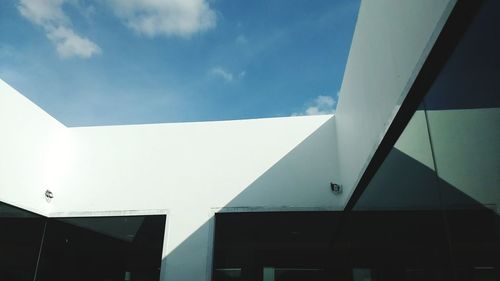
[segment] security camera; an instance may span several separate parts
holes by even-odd
[[[53,197],[54,197],[53,193],[49,190],[46,190],[45,195],[45,199],[46,197],[47,202],[50,202]]]
[[[342,193],[342,186],[339,184],[338,184],[331,182],[330,184],[331,190],[332,190],[334,194],[338,194]]]

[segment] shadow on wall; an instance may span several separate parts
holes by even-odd
[[[334,173],[336,163],[327,161],[329,159],[335,159],[335,144],[324,141],[333,139],[328,135],[335,131],[335,124],[332,118],[275,164],[224,207],[236,211],[302,210],[306,211],[322,209],[310,207],[322,206],[324,210],[339,210],[344,198],[333,196],[327,183],[337,177]],[[433,168],[422,163],[394,147],[358,202],[354,210],[401,212],[411,210],[419,212],[425,210],[438,211],[443,209],[447,210],[447,216],[452,221],[451,226],[460,229],[464,233],[471,229],[480,229],[474,223],[474,218],[461,224],[452,220],[462,220],[464,216],[459,212],[466,210],[490,211],[490,208],[498,208],[494,204],[486,206],[472,197],[460,186],[456,186],[438,177]],[[200,280],[200,269],[208,279],[211,275],[211,268],[207,268],[213,255],[208,248],[211,244],[213,221],[213,217],[201,226],[169,254],[163,261],[164,274],[167,278],[161,280]],[[457,241],[459,250],[468,242],[468,238],[458,235]],[[241,208],[246,206],[258,206],[255,208]],[[332,241],[338,241],[338,237],[332,237]],[[474,238],[476,234],[472,233],[468,236]],[[488,233],[489,240],[493,234]],[[334,250],[331,256],[335,256]],[[409,214],[408,219],[412,218]]]
[[[337,163],[331,160],[335,158],[335,121],[332,117],[247,187],[226,205],[213,207],[232,208],[250,211],[277,210],[283,211],[320,209],[327,210],[341,210],[345,199],[336,196],[331,192],[329,182],[336,178],[335,172]],[[164,269],[162,280],[199,280],[200,276],[193,268],[207,269],[202,274],[211,277],[211,268],[206,268],[212,255],[207,248],[212,242],[213,237],[209,237],[213,223],[213,216],[195,231],[165,257],[162,263]],[[199,259],[199,255],[207,257]]]
[[[479,261],[484,265],[495,266],[500,251],[499,236],[500,217],[485,206],[450,184],[438,178],[434,170],[394,148],[386,161],[386,165],[382,171],[383,175],[376,178],[364,193],[356,209],[345,217],[346,223],[338,223],[338,231],[334,231],[331,237],[330,254],[329,259],[324,263],[332,262],[332,266],[340,264],[355,267],[372,263],[378,265],[398,261],[403,264],[413,262],[407,251],[419,252],[420,257],[432,259],[428,263],[447,263],[452,255],[458,262],[455,267],[474,265]],[[200,280],[200,275],[196,273],[196,269],[202,269],[208,281],[211,276],[211,268],[207,268],[210,264],[212,252],[204,252],[211,238],[213,223],[212,217],[168,255],[163,261],[167,280]],[[254,192],[266,195],[272,186],[264,186],[271,183],[265,180],[266,176],[280,175],[289,169],[278,162],[265,174],[226,206],[239,206],[234,202],[243,202],[248,193],[250,202],[256,200]],[[420,249],[418,243],[433,241],[435,247],[440,247],[439,255],[429,255],[429,245]],[[445,226],[449,228],[449,236],[443,236],[446,231],[433,228]],[[402,225],[411,226],[411,229],[397,227],[398,220]],[[415,237],[416,240],[405,240],[408,236]],[[192,258],[198,254],[204,256],[200,259]],[[295,152],[300,154],[300,145]],[[448,222],[443,225],[443,219]],[[402,245],[406,248],[397,247]]]
[[[333,117],[325,123],[259,177],[224,207],[242,207],[246,206],[277,207],[287,209],[288,207],[321,208],[341,210],[343,206],[340,198],[333,196],[330,187],[330,182],[337,178],[336,172],[338,164],[334,162],[337,158],[335,154],[336,147],[335,140],[335,121]]]

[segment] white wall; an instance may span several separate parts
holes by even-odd
[[[69,129],[69,146],[74,155],[65,162],[71,167],[53,190],[55,197],[52,203],[51,216],[74,216],[96,212],[129,211],[168,210],[168,232],[164,256],[167,260],[164,280],[204,280],[207,276],[210,242],[208,221],[214,208],[227,207],[257,210],[271,209],[294,210],[298,208],[321,209],[343,209],[343,202],[330,191],[329,182],[338,177],[337,170],[334,118],[328,114],[324,116],[279,118],[233,121],[74,128]]]
[[[58,122],[2,81],[0,85],[0,156],[0,201],[8,203],[49,217],[161,213],[168,212],[168,225],[163,257],[162,280],[204,280],[209,277],[212,239],[210,229],[214,210],[224,208],[251,210],[341,210],[343,202],[330,191],[328,183],[338,177],[338,165],[336,161],[335,120],[331,115],[213,122],[67,128]],[[54,199],[48,204],[43,194],[47,188],[54,192]]]
[[[162,280],[204,280],[209,277],[212,239],[210,229],[214,211],[221,208],[251,211],[274,210],[341,210],[344,202],[330,191],[329,183],[339,177],[336,153],[335,118],[331,115],[211,122],[70,128],[65,127],[2,81],[0,85],[0,156],[0,201],[8,203],[50,217],[162,213],[168,212],[168,228],[164,247]],[[43,193],[49,188],[54,194],[54,199],[48,204]]]
[[[63,152],[66,131],[64,126],[0,79],[0,201],[8,203],[39,214],[46,215],[49,211],[49,205],[45,199],[45,190],[55,185],[58,179],[58,174],[63,166],[64,156],[59,152]]]
[[[341,163],[340,180],[346,191],[344,199],[347,200],[360,179],[366,167],[392,121],[427,56],[456,1],[452,0],[383,0],[378,1],[362,1],[357,23],[340,93],[340,98],[336,113],[339,163]]]

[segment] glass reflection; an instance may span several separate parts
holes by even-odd
[[[37,280],[55,281],[62,280],[129,281],[155,281],[159,280],[165,221],[165,216],[131,216],[127,217],[97,217],[52,219],[48,222]]]
[[[414,209],[421,213],[425,210],[435,209],[436,226],[443,230],[443,260],[450,269],[451,280],[500,280],[500,227],[499,210],[500,196],[500,109],[500,85],[497,80],[500,75],[500,37],[500,21],[496,13],[500,8],[500,1],[484,0],[481,8],[437,77],[421,105],[356,205],[355,210],[401,210]]]
[[[500,21],[496,12],[500,10],[500,1],[490,0],[484,2],[481,9],[457,46],[425,98],[425,104],[435,163],[443,195],[443,206],[448,209],[478,209],[486,207],[499,213],[500,195],[500,86],[498,79],[500,75],[500,36]]]

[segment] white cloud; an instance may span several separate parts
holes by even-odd
[[[19,3],[18,8],[21,14],[26,18],[38,25],[44,26],[51,25],[58,25],[63,23],[67,23],[68,19],[67,18],[62,10],[62,5],[66,0],[20,0]]]
[[[47,38],[53,42],[60,57],[65,58],[75,57],[88,58],[101,52],[101,50],[98,45],[87,38],[79,35],[70,28],[71,22],[64,13],[62,6],[69,0],[19,0],[18,10],[22,15],[33,23],[42,27],[46,34]]]
[[[222,78],[225,82],[229,82],[233,81],[234,75],[230,72],[221,67],[215,67],[210,70],[210,72],[211,74],[218,77]]]
[[[47,31],[47,36],[50,40],[56,44],[57,51],[59,55],[63,58],[68,58],[74,56],[78,56],[82,58],[89,58],[93,55],[100,52],[100,48],[93,42],[86,38],[81,37],[74,33],[74,31],[68,28],[61,26]]]
[[[130,28],[139,34],[145,35],[151,37],[160,35],[171,36],[188,37],[195,33],[208,30],[216,26],[216,12],[210,8],[207,0],[110,0],[109,3],[115,14]]]
[[[307,108],[303,111],[305,112],[291,114],[295,116],[298,115],[314,115],[331,114],[335,113],[335,109],[336,101],[332,96],[318,95],[313,101],[308,103]]]
[[[227,83],[232,82],[235,80],[239,80],[244,79],[246,75],[246,71],[244,70],[241,71],[236,73],[233,73],[223,67],[217,66],[218,67],[214,67],[209,70],[209,74],[215,77],[219,78],[223,80]]]

